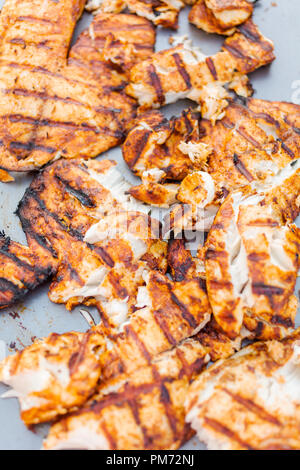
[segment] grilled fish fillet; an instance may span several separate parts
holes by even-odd
[[[190,380],[201,371],[209,359],[206,349],[196,340],[191,339],[186,341],[171,351],[162,354],[145,367],[138,370],[130,376],[121,375],[115,380],[104,384],[87,405],[74,414],[70,415],[53,425],[47,438],[44,443],[45,449],[106,449],[125,450],[142,449],[176,449],[191,436],[190,429],[185,423],[184,403]]]
[[[32,250],[13,241],[0,232],[0,308],[4,308],[9,306],[22,299],[29,292],[34,289],[48,279],[54,271],[52,264],[48,260],[40,259]]]
[[[74,63],[80,67],[92,70],[97,78],[101,80],[101,85],[107,92],[122,90],[127,83],[126,72],[134,65],[140,61],[148,59],[154,51],[156,35],[155,29],[148,20],[133,15],[125,14],[112,14],[102,13],[95,16],[88,29],[83,31],[72,48],[69,55],[69,63]]]
[[[38,168],[58,158],[92,157],[122,142],[128,122],[135,116],[136,102],[123,93],[124,75],[118,76],[117,72],[112,70],[111,60],[103,67],[99,64],[100,69],[105,69],[109,77],[114,77],[110,86],[104,81],[103,86],[88,64],[96,50],[88,51],[88,55],[79,62],[78,55],[82,57],[82,38],[79,39],[79,45],[74,46],[76,59],[67,57],[69,45],[76,22],[80,16],[85,2],[81,0],[69,0],[62,2],[45,2],[41,0],[27,1],[6,0],[0,16],[0,78],[2,83],[0,101],[0,167],[5,170],[18,171],[26,171]],[[150,24],[138,18],[121,18],[97,18],[95,24],[91,26],[90,35],[94,29],[101,29],[94,39],[108,33],[104,23],[108,23],[114,37],[120,27],[122,39],[126,36],[129,44],[135,41],[137,31],[147,32],[151,53],[154,37]],[[113,43],[102,45],[108,54],[113,50]],[[124,20],[132,25],[133,29],[125,31]],[[122,53],[129,54],[127,45],[121,47]],[[101,52],[97,51],[98,55],[105,59]],[[107,34],[107,39],[114,39]]]
[[[81,405],[93,394],[101,373],[99,358],[104,346],[103,337],[96,332],[92,330],[86,333],[71,332],[62,335],[52,334],[48,338],[36,341],[30,346],[12,356],[8,356],[0,365],[0,381],[11,387],[10,391],[6,392],[3,398],[18,397],[21,409],[21,417],[26,425],[30,425],[54,419],[55,417]]]
[[[205,167],[208,152],[197,153],[195,148],[193,154],[189,153],[190,148],[197,144],[203,135],[200,125],[200,113],[188,110],[183,112],[180,117],[168,120],[164,118],[163,114],[158,111],[149,112],[142,116],[137,120],[136,124],[129,133],[122,147],[123,158],[131,170],[145,182],[154,183],[159,183],[165,180],[182,180],[188,173],[194,169],[200,169]]]
[[[200,29],[201,29],[209,33],[214,33],[226,35],[231,35],[235,32],[236,27],[247,21],[251,16],[253,12],[253,4],[245,0],[198,0],[196,4],[193,7],[189,15],[189,21]]]
[[[270,204],[264,193],[250,193],[245,190],[231,193],[222,205],[209,232],[205,247],[206,251],[206,270],[208,294],[214,317],[222,330],[232,338],[240,334],[243,325],[255,336],[262,339],[276,339],[286,336],[294,326],[294,322],[297,309],[297,301],[292,296],[296,282],[298,269],[299,229],[293,225],[284,225],[276,206]]]
[[[293,222],[299,213],[299,190],[300,186],[298,165],[299,151],[299,134],[296,121],[297,117],[296,110],[289,115],[275,107],[284,104],[265,102],[260,100],[249,100],[249,109],[232,101],[227,108],[224,118],[213,125],[204,119],[200,123],[202,136],[195,145],[203,146],[203,152],[208,151],[207,163],[200,173],[195,167],[182,182],[176,197],[186,206],[177,206],[171,210],[171,227],[178,233],[183,227],[192,229],[196,227],[201,230],[209,227],[217,208],[231,191],[237,190],[243,186],[251,184],[255,188],[264,188],[269,194],[269,201],[275,198],[280,208],[285,221]],[[280,185],[280,181],[285,181],[284,188]],[[151,153],[147,158],[151,162]],[[259,108],[254,104],[259,101]]]
[[[205,291],[200,281],[196,279],[179,283],[173,283],[166,277],[153,270],[148,276],[147,286],[140,288],[136,310],[125,322],[124,318],[119,332],[114,332],[105,321],[85,334],[71,333],[60,335],[52,335],[48,338],[37,342],[13,356],[9,356],[0,366],[0,380],[14,389],[6,396],[19,398],[21,406],[21,417],[27,425],[54,419],[70,410],[83,404],[92,393],[98,380],[105,383],[110,380],[117,380],[120,374],[130,375],[140,368],[148,366],[149,362],[159,354],[173,348],[189,337],[195,334],[206,325],[210,318],[210,309]],[[216,338],[212,338],[212,347],[220,350],[220,354],[227,355],[233,346],[229,340],[219,345],[214,343]]]
[[[235,81],[240,81],[241,76],[273,61],[275,57],[273,51],[273,43],[261,35],[257,28],[252,22],[250,20],[231,37],[226,39],[223,45],[222,50],[213,56],[207,57],[197,48],[192,47],[190,41],[184,41],[170,49],[156,53],[150,59],[140,63],[130,70],[130,83],[126,88],[127,93],[138,100],[139,104],[144,108],[157,108],[163,105],[175,102],[179,99],[188,98],[201,104],[203,116],[213,120],[220,119],[227,103],[226,99],[227,95],[222,85],[226,84],[237,89]],[[249,96],[249,90],[246,85],[242,90],[237,91],[245,96]]]
[[[86,6],[86,10],[94,12],[119,13],[127,8],[131,12],[139,16],[146,18],[151,21],[157,26],[161,26],[165,28],[177,29],[178,25],[178,18],[180,10],[184,7],[185,1],[179,0],[147,0],[147,2],[140,0],[89,0]]]
[[[186,402],[187,420],[197,432],[199,439],[207,444],[209,449],[217,450],[299,450],[300,446],[299,433],[299,345],[300,333],[299,328],[287,339],[281,342],[271,341],[264,343],[256,343],[244,349],[231,358],[217,363],[199,376],[190,387]]]
[[[156,357],[148,364],[129,375],[122,374],[100,386],[98,391],[85,406],[76,413],[67,416],[52,426],[48,437],[44,443],[44,449],[66,449],[70,448],[97,449],[177,449],[193,435],[190,429],[185,423],[184,404],[190,381],[203,370],[209,359],[211,354],[225,358],[234,351],[230,340],[226,337],[215,333],[208,339],[211,333],[207,330],[205,334],[196,336],[181,343],[171,350],[163,353]],[[122,420],[122,426],[118,425]]]
[[[30,247],[41,257],[49,258],[56,269],[56,276],[50,288],[49,296],[52,301],[65,304],[68,309],[79,303],[84,302],[88,304],[97,302],[112,327],[118,327],[124,320],[134,307],[138,286],[145,284],[143,273],[152,269],[166,270],[166,244],[159,240],[159,223],[147,215],[148,208],[136,202],[128,193],[130,186],[115,168],[115,163],[107,160],[97,161],[74,160],[70,161],[62,160],[49,166],[35,178],[25,194],[19,206],[18,213]]]

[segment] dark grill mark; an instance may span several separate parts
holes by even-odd
[[[271,297],[277,295],[283,295],[284,293],[284,289],[280,287],[268,285],[261,283],[254,283],[252,287],[253,292],[258,295],[264,295],[268,297]]]
[[[295,158],[295,154],[294,153],[282,140],[283,139],[278,139],[281,143],[281,145],[284,151],[293,159]]]
[[[45,119],[37,119],[30,117],[19,115],[10,115],[9,117],[10,121],[14,123],[18,123],[18,122],[31,124],[35,126],[45,127],[58,127],[72,130],[87,131],[91,131],[97,134],[101,131],[95,126],[91,126],[87,123],[77,124],[71,121],[57,121]],[[119,135],[119,131],[115,132]]]
[[[275,417],[270,414],[260,406],[258,405],[250,399],[249,398],[245,398],[237,394],[236,394],[225,388],[222,388],[223,391],[230,396],[236,401],[247,409],[251,412],[256,415],[263,420],[267,421],[278,426],[282,426],[279,420]]]
[[[212,76],[213,76],[214,80],[218,80],[218,77],[216,69],[212,58],[211,57],[207,57],[209,58],[206,58],[206,63]]]
[[[135,155],[134,159],[129,162],[130,168],[134,168],[134,167],[139,159],[145,147],[152,132],[150,131],[145,131],[140,139],[139,138],[137,142],[134,146],[134,155]]]
[[[246,56],[239,50],[233,46],[231,46],[225,42],[223,45],[224,50],[225,49],[231,54],[236,57],[240,59],[246,59]]]
[[[204,419],[207,425],[213,429],[218,433],[225,435],[226,437],[231,439],[235,441],[243,447],[249,450],[253,450],[251,446],[246,442],[245,442],[233,431],[221,423],[216,420],[212,419],[213,418],[204,417]]]
[[[45,203],[32,188],[27,192],[31,194],[30,195],[37,203],[44,213],[48,215],[51,218],[66,232],[75,238],[81,241],[83,241],[83,237],[82,233],[75,229],[69,226],[67,226],[65,222],[59,218],[59,216],[48,209]]]
[[[286,328],[292,328],[294,327],[294,323],[291,318],[285,318],[279,315],[273,315],[271,319],[271,323],[278,324],[283,326]]]
[[[244,138],[249,142],[256,148],[261,149],[261,145],[252,137],[247,134],[244,129],[240,128],[237,128],[236,131]]]
[[[174,53],[173,56],[177,69],[179,73],[183,79],[188,89],[192,88],[191,80],[189,75],[187,71],[185,69],[184,64],[179,54],[178,53]]]
[[[151,64],[148,69],[148,72],[151,84],[155,90],[158,101],[162,106],[165,102],[165,98],[163,90],[160,79],[156,72],[156,70],[153,64]]]
[[[58,175],[55,175],[55,178],[63,184],[68,193],[69,193],[77,199],[82,204],[86,207],[91,208],[97,207],[96,206],[96,205],[91,199],[83,190],[72,187],[68,181]]]
[[[248,28],[246,24],[239,26],[239,28],[240,32],[248,39],[253,42],[260,42],[260,38],[258,34],[253,31],[249,28]]]
[[[171,293],[171,297],[174,303],[179,307],[182,314],[182,317],[186,320],[190,327],[195,328],[198,324],[196,320],[186,307],[178,298],[172,291]]]
[[[21,46],[26,47],[26,41],[25,43],[24,39],[20,38],[14,38],[9,41],[12,44],[23,45]]]
[[[234,164],[236,169],[250,182],[251,182],[255,179],[247,169],[243,163],[240,159],[237,154],[234,154],[233,159]]]
[[[13,88],[11,89],[6,89],[5,88],[4,93],[12,93],[17,96],[31,97],[36,98],[47,101],[47,100],[60,101],[64,103],[71,104],[79,106],[85,106],[84,104],[78,101],[71,98],[66,98],[60,97],[56,95],[48,95],[47,93],[43,92],[38,92],[36,91],[19,88]]]
[[[149,364],[151,361],[151,356],[144,344],[140,339],[135,331],[128,325],[129,326],[125,326],[125,331],[127,332],[128,336],[131,336],[134,341],[137,345],[142,355]]]
[[[104,262],[110,267],[114,267],[114,263],[115,264],[113,260],[107,252],[103,247],[97,246],[91,244],[87,244],[89,248],[99,255]]]
[[[185,111],[183,111],[182,114],[188,134],[191,134],[193,131],[193,127],[191,122],[188,117],[188,113]]]
[[[165,321],[164,318],[164,311],[159,309],[154,311],[153,314],[154,317],[156,322],[162,331],[168,341],[172,346],[176,346],[177,342],[174,338],[169,330],[168,326]]]
[[[30,152],[33,151],[40,151],[45,152],[49,154],[53,154],[57,151],[55,148],[36,144],[34,141],[31,141],[26,143],[14,141],[15,142],[10,142],[9,147],[10,151],[25,150]]]
[[[16,300],[26,294],[28,290],[27,288],[21,288],[12,282],[8,280],[5,278],[0,277],[0,292],[13,294],[14,299]]]

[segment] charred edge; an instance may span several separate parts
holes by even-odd
[[[63,230],[78,240],[83,241],[83,237],[82,233],[75,229],[65,224],[65,222],[59,218],[59,216],[48,209],[45,203],[38,195],[36,191],[31,188],[29,188],[27,195],[28,197],[32,197],[36,202],[42,211],[55,221]]]
[[[57,260],[58,256],[56,252],[52,246],[50,245],[45,237],[36,233],[33,229],[31,224],[28,219],[27,219],[22,215],[23,207],[26,203],[27,195],[26,193],[30,190],[27,190],[15,213],[19,218],[21,222],[22,227],[25,233],[25,234],[30,236],[43,248],[50,252],[53,257]]]
[[[237,154],[234,154],[233,159],[234,164],[237,170],[250,182],[251,182],[255,179],[247,169]]]
[[[279,315],[273,315],[271,319],[271,323],[277,324],[281,325],[286,328],[292,328],[294,327],[294,323],[291,318],[285,318]]]
[[[174,53],[173,56],[177,69],[179,73],[183,79],[188,89],[192,88],[192,86],[190,76],[186,70],[185,69],[184,64],[179,54],[178,53]]]
[[[155,90],[158,101],[162,106],[165,102],[165,98],[163,90],[160,79],[156,72],[155,68],[153,64],[152,63],[149,67],[148,71],[151,84]]]
[[[83,190],[75,188],[65,179],[58,175],[55,175],[55,178],[59,181],[64,185],[66,190],[73,196],[82,204],[86,207],[90,208],[94,208],[97,206],[96,205],[92,200]]]
[[[174,303],[180,308],[183,318],[186,320],[190,327],[195,328],[196,328],[198,324],[196,320],[192,314],[191,314],[187,308],[178,298],[172,291],[171,293],[171,298]]]
[[[7,244],[8,240],[10,243],[10,238],[6,239],[5,245],[0,246],[0,254],[1,254],[6,257],[13,261],[13,262],[19,266],[37,274],[39,273],[42,274],[43,270],[38,268],[37,265],[33,266],[20,259],[14,254],[8,251],[9,245]]]
[[[22,288],[5,278],[0,277],[0,292],[4,293],[5,294],[11,294],[11,299],[8,303],[6,302],[2,302],[0,303],[1,307],[14,303],[21,299],[29,292],[30,288],[34,289],[35,285],[30,286],[25,286]]]
[[[207,57],[209,58],[206,58],[206,63],[212,76],[216,81],[218,80],[218,76],[217,71],[214,64],[213,59],[211,57]]]

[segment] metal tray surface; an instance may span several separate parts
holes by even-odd
[[[300,30],[299,26],[300,8],[300,0],[261,0],[256,4],[254,19],[263,33],[274,41],[277,60],[270,66],[259,70],[250,76],[255,90],[255,97],[273,100],[295,101],[300,105],[300,64],[298,46],[300,42]],[[51,332],[62,333],[72,330],[85,332],[89,327],[77,308],[71,313],[66,311],[64,306],[53,304],[47,297],[48,285],[44,285],[26,298],[24,302],[0,312],[0,339],[7,346],[0,349],[0,354],[9,354],[32,343],[34,338],[48,336]],[[47,432],[47,425],[37,426],[34,432],[29,431],[20,420],[18,405],[16,399],[0,400],[0,450],[36,450],[41,448],[42,440]],[[18,203],[31,181],[33,174],[18,174],[14,183],[7,184],[0,183],[0,229],[17,241],[26,243],[18,218],[14,213]],[[204,53],[210,54],[218,51],[224,39],[215,35],[208,35],[189,24],[187,17],[190,8],[188,6],[180,15],[178,35],[188,35],[196,45],[201,47]],[[121,171],[129,181],[134,182],[136,178],[132,175],[123,161],[120,148],[115,148],[98,158],[106,157],[116,160]],[[156,51],[170,47],[168,41],[172,31],[158,29]],[[192,102],[183,101],[163,108],[163,111],[167,117],[178,114]],[[84,13],[75,31],[73,41],[77,38],[78,34],[90,24],[92,15]],[[182,449],[206,449],[195,437],[185,445]],[[0,385],[0,395],[5,391],[6,387]],[[300,324],[300,313],[299,311],[297,324]],[[0,0],[0,9],[5,1]],[[300,292],[300,281],[296,291]]]

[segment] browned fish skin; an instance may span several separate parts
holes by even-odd
[[[57,158],[93,157],[106,150],[121,143],[125,135],[127,125],[136,114],[136,103],[123,92],[125,76],[123,72],[114,71],[110,61],[104,62],[104,56],[115,58],[124,53],[121,63],[125,68],[129,66],[133,49],[138,33],[146,43],[134,56],[133,61],[146,57],[152,53],[155,36],[152,26],[148,21],[131,15],[108,15],[96,17],[89,30],[95,32],[95,40],[99,43],[108,29],[112,29],[111,43],[102,45],[103,49],[96,49],[91,36],[85,31],[68,55],[68,49],[73,30],[84,6],[84,0],[68,0],[64,2],[46,2],[35,0],[33,4],[27,0],[18,1],[7,0],[2,10],[0,18],[0,28],[2,32],[0,44],[0,76],[2,84],[0,114],[0,166],[3,170],[26,171],[38,168]],[[117,35],[120,27],[120,39],[129,41],[118,45],[118,53],[114,57],[114,39]],[[102,72],[105,78],[103,85],[96,75]],[[96,67],[90,67],[93,58],[97,61]]]
[[[195,380],[188,393],[186,404],[187,420],[198,433],[199,439],[207,444],[210,450],[300,450],[299,434],[299,397],[298,392],[299,354],[299,344],[300,332],[298,328],[289,338],[282,341],[259,342],[247,347],[235,356],[212,366]]]
[[[47,280],[54,272],[52,264],[45,259],[41,258],[30,249],[15,242],[0,232],[0,308],[5,308],[23,299],[28,293]]]
[[[246,0],[198,0],[190,12],[189,17],[190,22],[199,28],[209,33],[214,33],[226,35],[232,35],[235,31],[237,26],[249,19],[253,12],[253,4],[252,4]]]

